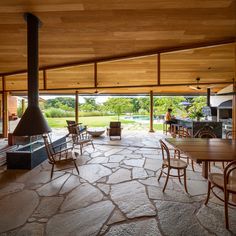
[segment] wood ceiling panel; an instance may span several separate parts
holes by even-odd
[[[172,47],[177,47],[188,44],[193,44],[234,38],[236,35],[235,28],[236,0],[218,0],[214,1],[210,0],[186,0],[182,1],[176,0],[163,0],[159,1],[153,0],[122,0],[118,1],[114,0],[69,0],[44,0],[40,1],[14,0],[10,1],[6,0],[2,0],[0,4],[0,73],[3,73],[26,69],[26,24],[23,18],[23,12],[31,12],[37,15],[41,20],[43,24],[40,30],[40,67],[82,61],[89,61],[102,58],[138,53]]]
[[[48,70],[47,73],[47,88],[68,88],[89,87],[94,87],[94,66],[95,65],[92,64],[88,65],[83,65],[75,67],[71,67],[62,69]]]
[[[27,90],[27,75],[26,73],[24,74],[19,74],[8,76],[5,77],[5,88],[7,91],[22,90]],[[43,73],[41,70],[39,73],[39,89],[43,89]]]
[[[234,52],[235,44],[232,45],[213,47],[201,49],[196,49],[183,51],[176,53],[166,53],[161,55],[161,84],[185,83],[192,83],[196,82],[196,78],[199,77],[201,78],[200,82],[204,83],[231,82],[234,75],[235,67],[234,65],[235,61],[235,57]]]
[[[97,76],[98,86],[115,86],[138,85],[153,85],[157,84],[157,56],[156,55],[134,59],[117,61],[102,63],[97,63]]]

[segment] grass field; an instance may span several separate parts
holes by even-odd
[[[104,127],[109,126],[109,122],[112,121],[117,121],[117,117],[115,116],[95,116],[91,117],[80,117],[78,121],[89,127]],[[62,128],[66,127],[66,120],[74,120],[74,118],[70,117],[66,118],[46,118],[50,127],[55,128]],[[133,128],[137,127],[137,125],[139,125],[139,129],[143,127],[143,129],[148,129],[149,125],[148,123],[142,124],[138,123],[134,121],[126,120],[121,118],[120,120],[122,124],[123,127],[128,126],[129,126],[131,130],[133,125],[134,126]],[[162,124],[154,124],[154,129],[157,130],[162,130]]]
[[[78,121],[90,127],[103,127],[108,126],[110,121],[117,121],[117,117],[115,116],[95,116],[91,117],[80,117]],[[66,120],[75,120],[71,117],[67,117],[69,118],[46,118],[51,128],[61,128],[66,126]],[[119,120],[123,123],[121,124],[130,124],[135,123],[134,121],[130,121],[122,119]]]

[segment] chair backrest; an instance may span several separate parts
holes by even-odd
[[[194,137],[199,138],[217,138],[216,134],[214,133],[214,129],[212,127],[208,126],[207,126],[205,127],[204,127],[197,132]]]
[[[68,125],[67,127],[69,134],[78,134],[79,130],[78,132],[77,124],[70,124],[72,125]]]
[[[178,136],[181,138],[190,138],[191,136],[188,131],[184,129],[180,129],[179,131],[178,129]]]
[[[110,128],[121,128],[121,122],[110,122]]]
[[[68,126],[71,125],[75,125],[77,123],[75,121],[71,120],[66,120]]]
[[[55,162],[54,157],[53,159],[53,155],[55,152],[50,139],[47,134],[44,134],[43,137],[44,142],[45,146],[45,147],[49,161],[51,164]]]
[[[236,160],[235,160],[233,161],[232,161],[225,167],[224,172],[224,187],[226,187],[226,186],[229,182],[229,177],[231,176],[235,176],[236,172]],[[234,181],[233,185],[234,184],[236,184],[236,180],[235,177],[230,179],[232,180],[230,181]],[[235,191],[236,193],[236,188]]]
[[[162,152],[162,158],[163,160],[167,160],[169,164],[170,160],[170,154],[169,149],[165,143],[161,140],[160,139],[160,143]]]
[[[215,133],[208,131],[203,131],[199,133],[198,136],[200,138],[217,138],[217,135],[216,137]]]
[[[226,134],[226,139],[232,139],[233,134],[236,134],[236,131],[227,131]]]

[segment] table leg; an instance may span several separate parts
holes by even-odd
[[[207,179],[208,177],[209,163],[208,161],[203,161],[202,164],[202,176]]]

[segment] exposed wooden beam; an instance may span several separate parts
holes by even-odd
[[[159,85],[159,86],[155,84],[141,85],[137,85],[119,86],[97,86],[96,89],[93,85],[93,87],[83,87],[67,88],[61,87],[63,88],[48,88],[47,91],[51,91],[66,90],[81,90],[98,89],[105,89],[122,88],[147,88],[164,87],[171,87],[175,86],[176,87],[183,86],[196,85],[196,83],[183,83],[179,84],[163,84]],[[232,84],[232,80],[231,82],[219,82],[213,84],[215,85],[225,85]],[[213,83],[207,82],[201,82],[203,83],[199,83],[199,85],[210,85]],[[7,90],[5,91],[11,92],[22,91],[26,91],[22,89],[20,90]],[[44,91],[44,89],[39,89],[40,91]]]
[[[232,44],[236,42],[236,38],[231,38],[227,39],[216,41],[203,42],[195,44],[188,44],[177,47],[161,48],[146,51],[134,53],[119,55],[110,57],[96,58],[88,60],[72,62],[70,63],[64,63],[40,67],[39,70],[46,70],[63,68],[82,65],[94,63],[105,62],[120,60],[126,59],[130,59],[138,57],[148,56],[157,54],[175,52],[193,49],[208,48],[206,47],[220,46]],[[26,70],[20,70],[18,71],[14,71],[1,74],[0,75],[4,75],[6,76],[25,73],[28,71]]]

